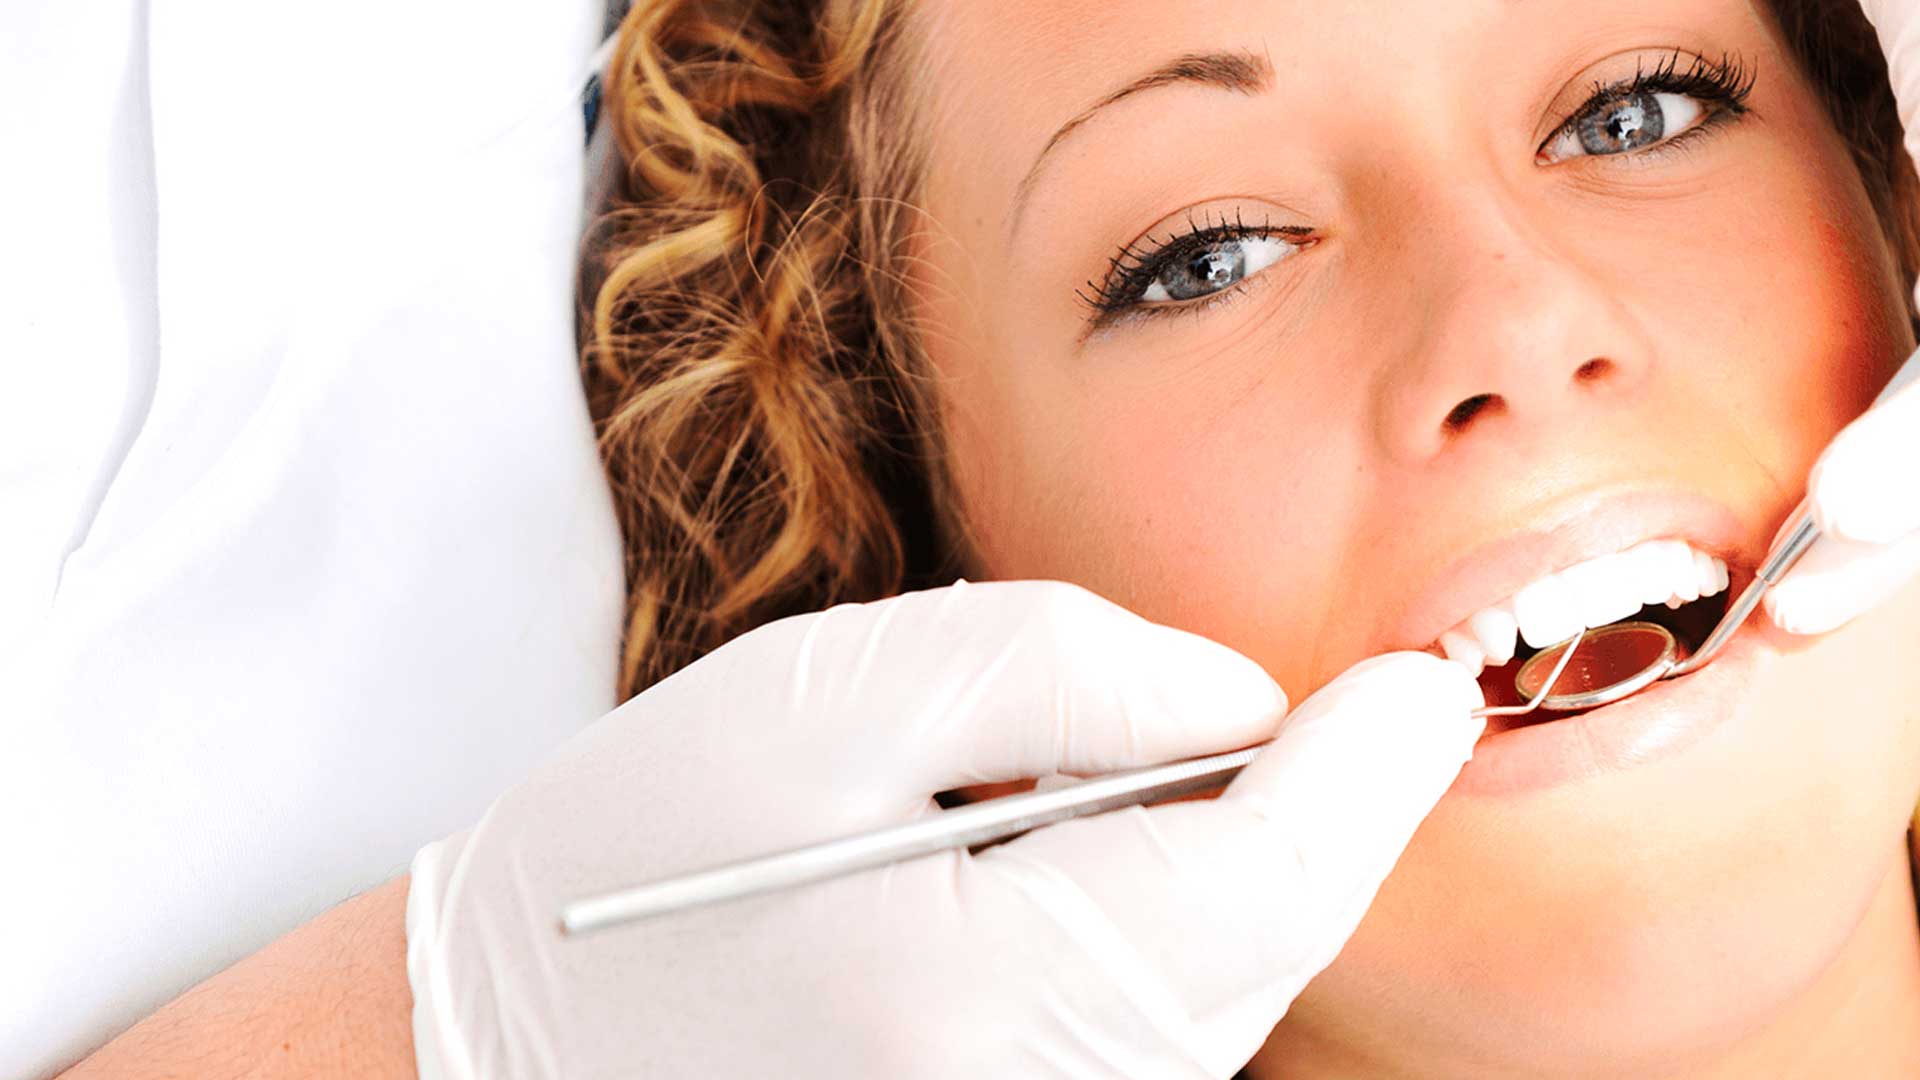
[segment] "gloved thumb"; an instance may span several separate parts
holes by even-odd
[[[1105,989],[1122,991],[1153,1027],[1183,1044],[1191,1060],[1223,1076],[1254,1051],[1308,980],[1330,964],[1355,928],[1404,848],[1468,759],[1485,723],[1470,713],[1484,703],[1477,682],[1460,666],[1423,653],[1395,653],[1360,663],[1301,704],[1282,724],[1279,735],[1217,799],[1133,809],[1049,827],[979,856],[1082,940],[1101,944],[1089,951],[1104,968]]]
[[[1832,631],[1873,608],[1920,572],[1920,487],[1912,479],[1914,464],[1920,457],[1920,360],[1909,359],[1871,407],[1834,437],[1810,472],[1808,504],[1822,536],[1785,578],[1767,592],[1762,600],[1768,617],[1790,633],[1809,635]]]
[[[1912,476],[1920,456],[1920,362],[1908,362],[1875,405],[1840,431],[1825,449],[1809,475],[1810,503],[1816,523],[1827,537],[1887,545],[1920,529],[1920,489]]]
[[[1765,594],[1761,602],[1768,616],[1784,630],[1797,635],[1818,635],[1835,630],[1878,604],[1920,573],[1920,532],[1887,545],[1824,537],[1803,556],[1792,572]]]

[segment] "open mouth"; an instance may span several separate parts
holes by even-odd
[[[1526,696],[1515,686],[1515,677],[1528,658],[1580,631],[1638,620],[1661,626],[1674,636],[1681,659],[1700,645],[1727,610],[1733,577],[1725,559],[1683,539],[1650,540],[1552,572],[1520,589],[1506,600],[1475,613],[1441,636],[1436,648],[1477,675],[1488,706],[1523,705]],[[1543,709],[1502,723],[1503,728],[1535,724],[1574,714]]]
[[[1635,613],[1617,622],[1637,621],[1658,624],[1674,636],[1677,646],[1676,661],[1684,659],[1697,649],[1724,615],[1733,594],[1729,588],[1671,608],[1665,603],[1644,605]],[[1511,706],[1525,703],[1526,699],[1515,684],[1521,666],[1541,650],[1519,642],[1513,659],[1504,665],[1485,667],[1478,679],[1489,706]],[[1544,705],[1534,713],[1503,718],[1500,728],[1511,728],[1546,722],[1590,710],[1556,711]]]

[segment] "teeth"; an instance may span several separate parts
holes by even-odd
[[[1672,584],[1685,578],[1691,573],[1693,551],[1685,542],[1676,540],[1662,540],[1641,545],[1635,550],[1644,552],[1647,588],[1642,591],[1643,602],[1647,604],[1666,602],[1673,593]]]
[[[1575,598],[1575,611],[1584,627],[1599,626],[1625,619],[1637,612],[1644,603],[1640,596],[1644,579],[1638,574],[1640,556],[1629,557],[1627,552],[1600,557],[1567,569],[1560,574]]]
[[[1540,648],[1568,638],[1582,628],[1576,595],[1562,575],[1553,574],[1529,584],[1514,595],[1513,604],[1520,635],[1531,647]]]
[[[1700,594],[1704,596],[1714,595],[1727,587],[1729,580],[1728,570],[1722,560],[1694,551],[1694,567],[1702,583]]]
[[[1477,677],[1484,669],[1488,655],[1472,634],[1454,630],[1443,634],[1440,640],[1440,644],[1448,659],[1461,664],[1466,667]]]
[[[1487,663],[1501,666],[1511,661],[1515,652],[1518,623],[1511,610],[1503,604],[1477,613],[1468,620],[1467,625],[1483,652]]]
[[[1544,577],[1524,587],[1507,602],[1482,610],[1441,636],[1440,647],[1447,656],[1478,674],[1487,664],[1502,665],[1514,658],[1516,635],[1538,649],[1570,637],[1582,629],[1603,626],[1632,616],[1644,605],[1664,602],[1674,608],[1728,588],[1728,572],[1725,563],[1678,540],[1649,541],[1622,552],[1604,555]]]

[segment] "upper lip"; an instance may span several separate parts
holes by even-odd
[[[1650,540],[1680,539],[1738,569],[1752,565],[1750,531],[1728,505],[1697,493],[1668,490],[1580,495],[1544,505],[1531,515],[1536,524],[1477,545],[1453,560],[1409,600],[1394,637],[1403,647],[1424,648],[1475,613],[1505,601],[1529,583],[1570,566]]]

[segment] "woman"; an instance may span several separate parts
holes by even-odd
[[[1531,727],[1483,732],[1468,710],[1506,690],[1516,638],[1538,645],[1658,586],[1679,602],[1741,586],[1821,457],[1835,527],[1912,497],[1842,498],[1916,396],[1822,452],[1913,347],[1914,181],[1869,29],[1844,5],[1768,10],[1733,2],[1423,6],[1069,6],[849,3],[642,5],[626,23],[607,100],[629,167],[590,264],[588,380],[631,553],[625,689],[643,692],[458,835],[421,851],[411,876],[302,930],[117,1043],[120,1061],[184,1039],[298,1055],[320,1040],[360,1073],[417,1061],[423,1075],[1905,1075],[1919,1062],[1920,942],[1904,836],[1920,787],[1910,666],[1920,598],[1881,564],[1871,599],[1785,589],[1772,624],[1759,618],[1708,671],[1624,704]],[[567,941],[551,925],[563,899],[927,812],[930,791],[965,800],[1050,772],[1085,773],[1247,744],[1280,734],[1220,798],[1099,816],[1004,844]],[[1034,581],[944,586],[956,575],[1074,581],[1156,621]],[[394,913],[405,898],[409,979],[394,981]],[[1712,597],[1666,616],[1685,634],[1712,615]],[[944,587],[783,620],[916,584]],[[1601,562],[1650,541],[1673,559]]]
[[[588,364],[625,513],[636,589],[626,668],[635,690],[758,621],[957,570],[973,578],[1062,578],[1253,657],[1296,697],[1368,655],[1428,647],[1551,572],[1658,537],[1677,537],[1749,577],[1820,450],[1913,348],[1914,188],[1868,26],[1848,5],[1617,5],[1233,6],[854,5],[843,50],[811,64],[772,14],[744,15],[759,49],[716,50],[695,6],[642,9],[629,25],[610,105],[631,161],[629,201],[609,216]],[[1592,751],[1649,761],[1603,773],[1482,751],[1424,825],[1342,956],[1294,1004],[1248,1075],[1562,1075],[1772,1071],[1781,1038],[1832,1065],[1808,1026],[1842,995],[1915,1006],[1915,915],[1902,838],[1920,783],[1909,664],[1920,608],[1911,589],[1871,621],[1814,641],[1756,629],[1738,670],[1704,674],[1669,731],[1635,721],[1636,746]],[[924,497],[942,528],[913,533]],[[678,92],[713,129],[674,113]]]

